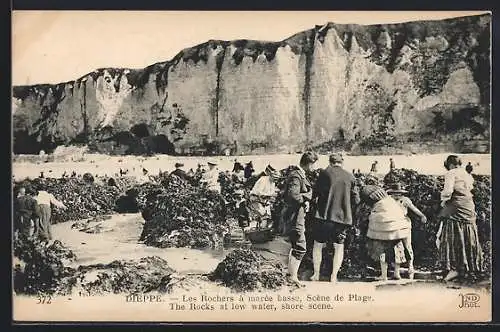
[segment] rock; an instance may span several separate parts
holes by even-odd
[[[289,151],[303,151],[309,142],[323,143],[332,139],[350,146],[360,144],[365,150],[394,143],[405,134],[412,134],[421,141],[424,134],[432,134],[435,123],[434,106],[449,109],[458,114],[472,105],[476,109],[483,104],[489,110],[490,72],[490,36],[491,14],[484,14],[443,20],[374,25],[345,25],[329,23],[322,27],[300,32],[282,41],[268,42],[248,40],[226,41],[210,41],[184,50],[169,61],[154,64],[143,69],[102,68],[71,82],[49,85],[17,86],[13,88],[13,102],[16,106],[13,118],[14,154],[36,153],[42,149],[50,153],[55,147],[70,143],[79,144],[89,141],[89,149],[116,154],[135,154],[172,153],[185,150],[222,152],[223,147],[235,143],[239,153]],[[463,120],[463,128],[458,128],[449,121],[445,134],[452,135],[455,130],[473,128],[472,122]],[[489,116],[484,111],[481,116],[488,123],[479,127],[479,135],[488,140]],[[218,138],[210,142],[205,135]]]
[[[73,287],[80,290],[86,295],[97,295],[109,293],[120,294],[145,294],[154,291],[162,293],[168,292],[171,288],[171,283],[174,271],[165,260],[155,256],[141,258],[137,260],[117,260],[107,264],[101,264],[85,266],[80,266],[75,274],[76,285]]]
[[[71,291],[71,285],[64,280],[73,276],[74,270],[66,266],[69,262],[73,262],[76,258],[75,254],[71,250],[67,248],[59,241],[55,241],[49,247],[36,239],[19,238],[14,240],[13,250],[14,256],[23,263],[15,267],[14,272],[14,289],[17,294],[21,293],[33,295],[41,293],[44,294],[69,294]]]
[[[158,247],[192,247],[196,248],[219,247],[223,245],[224,239],[229,232],[229,227],[226,220],[227,212],[224,201],[221,195],[213,191],[209,191],[203,186],[194,186],[176,177],[167,177],[163,182],[164,188],[155,188],[147,193],[147,198],[142,211],[146,221],[140,238],[145,244]]]
[[[210,274],[209,279],[213,281],[220,281],[224,285],[242,291],[250,291],[260,289],[278,289],[286,284],[286,267],[279,262],[268,258],[264,258],[258,253],[250,249],[237,249],[227,255],[221,263],[219,263],[215,270]]]
[[[88,182],[79,178],[62,178],[58,179],[52,178],[39,178],[22,182],[30,188],[36,187],[40,183],[47,187],[47,191],[53,194],[56,198],[64,203],[67,209],[53,209],[52,214],[52,220],[57,223],[72,220],[80,220],[109,214],[113,212],[115,204],[120,192],[118,188],[105,185],[93,182]],[[88,181],[93,176],[89,174]],[[15,186],[21,185],[16,181]]]

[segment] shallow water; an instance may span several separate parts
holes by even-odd
[[[112,231],[95,234],[88,234],[71,228],[73,222],[69,222],[53,225],[54,238],[59,240],[73,250],[79,259],[73,265],[105,263],[122,259],[137,259],[148,256],[158,256],[166,260],[172,268],[181,273],[189,273],[204,274],[213,271],[220,260],[224,257],[227,250],[201,250],[185,248],[158,248],[147,246],[138,242],[142,230],[143,222],[142,215],[138,214],[118,214],[103,222]]]

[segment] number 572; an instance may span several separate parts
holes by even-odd
[[[52,299],[50,295],[38,295],[37,300],[37,304],[51,304],[51,299]]]

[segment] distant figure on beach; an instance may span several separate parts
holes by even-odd
[[[118,186],[115,179],[111,177],[111,178],[108,179],[107,184],[109,186],[115,187],[118,188]]]
[[[184,180],[188,180],[189,178],[189,177],[186,172],[182,169],[184,166],[184,164],[180,163],[175,163],[175,170],[170,173],[170,175],[174,175]]]
[[[42,171],[41,170],[39,178],[44,178],[44,172]]]
[[[373,173],[377,173],[378,169],[377,170],[378,161],[374,161],[371,166],[371,168],[370,172]]]
[[[252,161],[250,161],[250,162],[246,164],[244,171],[244,175],[245,179],[249,179],[255,171],[253,165]]]
[[[209,161],[208,164],[209,170],[203,174],[201,181],[207,184],[208,191],[209,190],[211,190],[220,193],[221,189],[219,181],[219,172],[217,168],[217,163],[214,161]]]
[[[71,174],[72,179],[73,178],[77,176],[75,175],[77,175],[75,171],[74,170]]]
[[[237,161],[235,161],[232,172],[233,172],[233,181],[238,182],[244,182],[245,179],[244,172],[245,169],[241,163]]]
[[[393,159],[394,158],[390,158],[390,171],[392,171],[396,168],[395,163]]]
[[[141,184],[147,183],[151,181],[150,175],[147,173],[149,173],[147,169],[143,168],[143,174],[138,177],[138,183]]]
[[[472,166],[471,162],[468,162],[468,163],[465,168],[465,169],[467,172],[467,173],[471,174],[473,170],[473,166]]]

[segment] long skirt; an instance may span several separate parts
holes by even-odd
[[[472,199],[461,197],[452,197],[440,214],[441,219],[443,222],[443,226],[440,239],[439,256],[444,269],[449,270],[455,270],[463,272],[481,272],[483,263],[483,255],[481,246],[479,241],[475,210]]]
[[[443,226],[440,241],[439,256],[445,270],[455,270],[465,272],[481,272],[483,269],[483,255],[478,236],[478,232],[476,223],[464,222],[451,218],[443,219]]]

